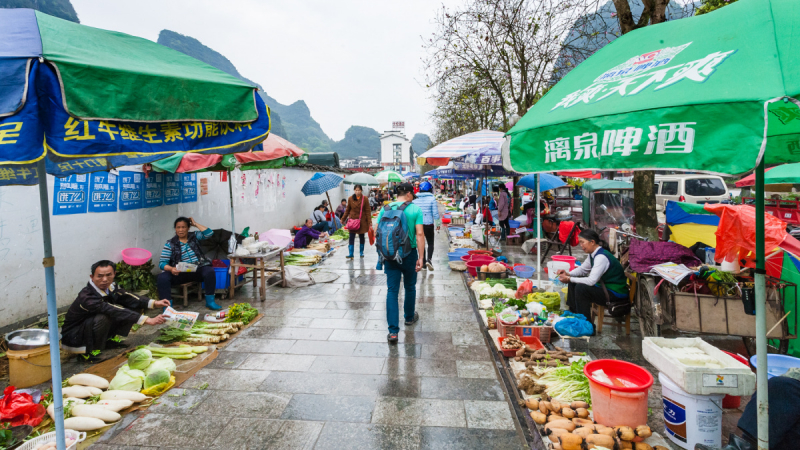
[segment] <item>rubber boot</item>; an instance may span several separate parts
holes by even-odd
[[[359,243],[359,247],[360,257],[363,258],[364,256],[364,243]]]
[[[205,296],[206,302],[206,307],[212,310],[217,311],[222,309],[222,307],[215,303],[215,297],[212,293],[211,295],[207,295]]]
[[[348,245],[349,255],[345,258],[349,259],[353,259],[354,257],[354,245]]]
[[[695,447],[696,450],[756,450],[757,447],[756,444],[750,441],[743,437],[740,437],[732,433],[731,432],[729,439],[729,443],[724,447],[720,448],[716,447],[712,447],[701,444],[696,444]]]

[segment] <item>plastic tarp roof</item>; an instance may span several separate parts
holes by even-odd
[[[591,180],[584,183],[582,187],[583,191],[587,193],[589,192],[601,190],[624,189],[633,189],[633,183],[617,180],[608,180],[602,179],[600,180]]]

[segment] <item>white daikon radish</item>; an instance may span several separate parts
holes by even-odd
[[[123,399],[130,400],[134,402],[142,402],[148,397],[138,392],[131,391],[115,390],[104,391],[100,396],[100,400]]]
[[[133,401],[124,399],[111,399],[109,400],[101,400],[97,402],[97,405],[102,407],[111,411],[118,412],[129,407],[133,405]]]
[[[91,396],[96,396],[102,394],[104,391],[101,389],[95,387],[89,386],[80,386],[86,388],[91,394]]]
[[[79,431],[91,431],[103,428],[107,426],[103,420],[97,418],[83,417],[71,417],[64,420],[64,428]]]
[[[71,385],[89,386],[105,390],[109,385],[109,381],[101,377],[95,375],[82,373],[83,374],[77,374],[73,376],[68,379],[68,383]]]
[[[81,404],[81,405],[85,403],[85,401],[81,399],[73,398],[67,398],[63,400],[63,408],[65,412],[71,410],[71,408],[77,405]],[[54,412],[54,408],[55,404],[51,403],[46,410],[48,414],[51,418],[55,420]]]
[[[77,405],[72,408],[71,413],[74,417],[87,417],[100,419],[107,423],[119,421],[121,417],[117,412],[108,410],[101,406],[95,405]]]
[[[86,403],[87,402],[83,399],[71,397],[68,397],[63,399],[63,404],[67,406],[68,402],[72,402],[73,405],[82,404]]]
[[[89,388],[82,386],[70,386],[62,388],[62,396],[64,397],[87,398],[93,395]]]

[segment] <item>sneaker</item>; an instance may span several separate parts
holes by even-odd
[[[410,321],[405,321],[405,325],[408,326],[414,325],[419,319],[420,318],[418,312],[415,312],[414,315],[413,319]]]
[[[427,269],[431,271],[434,271],[434,268],[431,262],[429,260],[426,264]]]
[[[387,335],[387,339],[390,344],[396,344],[398,341],[398,334],[396,333],[390,333]]]

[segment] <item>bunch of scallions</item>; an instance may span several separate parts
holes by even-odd
[[[546,392],[549,396],[557,399],[561,401],[584,401],[591,404],[590,386],[588,378],[584,375],[583,368],[588,361],[584,360],[573,361],[570,365],[554,367],[543,370],[543,374],[536,383],[546,385]]]

